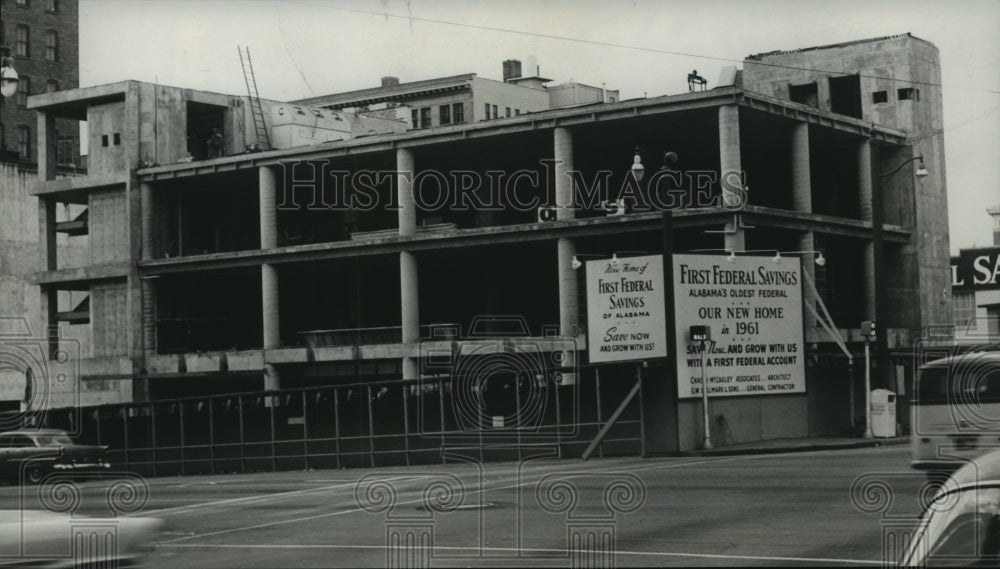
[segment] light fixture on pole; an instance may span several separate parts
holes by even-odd
[[[4,97],[12,97],[17,91],[19,80],[17,72],[13,69],[13,59],[11,55],[11,49],[4,45],[0,50],[2,50],[2,60],[0,60],[0,94]]]
[[[918,156],[915,156],[908,159],[899,164],[896,168],[884,174],[880,174],[880,178],[887,178],[898,172],[906,165],[915,161],[919,161],[916,169],[913,174],[918,177],[925,177],[930,174],[925,165],[923,155]]]
[[[630,172],[637,182],[641,182],[644,178],[645,168],[641,161],[641,154],[642,150],[636,146],[633,161]]]

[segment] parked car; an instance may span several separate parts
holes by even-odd
[[[0,433],[0,477],[16,482],[23,476],[25,482],[35,484],[41,481],[48,472],[59,471],[104,471],[110,469],[110,463],[104,458],[108,446],[81,445],[74,443],[66,431],[50,429],[12,431]]]
[[[995,451],[974,459],[958,470],[942,484],[925,510],[916,534],[900,565],[905,566],[1000,566],[1000,451]]]

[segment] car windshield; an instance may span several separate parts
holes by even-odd
[[[1000,559],[1000,488],[971,488],[953,494],[940,497],[928,510],[924,520],[924,530],[911,549],[904,565],[937,566],[998,565]]]
[[[72,445],[73,441],[66,435],[60,434],[44,434],[42,435],[37,435],[36,439],[38,446],[53,446]]]

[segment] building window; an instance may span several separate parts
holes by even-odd
[[[25,108],[27,104],[27,97],[30,93],[30,78],[21,74],[18,82],[16,94],[16,105],[22,108]]]
[[[442,105],[439,107],[440,125],[446,125],[451,124],[451,109],[450,105]]]
[[[101,146],[104,147],[108,147],[109,143],[109,139],[108,135],[102,135],[101,138]]]
[[[484,103],[485,114],[484,119],[486,120],[490,119],[490,104],[488,103]]]
[[[45,10],[48,12],[57,12],[58,8],[58,0],[46,0],[46,6]]]
[[[56,151],[57,161],[58,164],[74,164],[73,138],[64,136],[58,138]]]
[[[521,110],[519,109],[515,109],[515,116],[520,116],[521,112]]]
[[[30,32],[28,26],[24,25],[17,25],[16,29],[15,48],[15,53],[17,57],[25,58],[30,57],[30,44],[29,46]]]
[[[453,122],[457,124],[464,123],[464,103],[455,103],[452,105],[453,115]]]
[[[30,145],[31,131],[29,126],[21,125],[18,128],[18,153],[21,159],[27,160],[30,159]]]
[[[919,90],[914,88],[902,88],[898,90],[898,99],[902,101],[903,100],[913,100],[920,101]]]
[[[496,105],[492,105],[492,117],[493,119],[497,119],[499,117],[498,112],[498,106]]]
[[[415,129],[421,128],[419,126],[419,109],[411,109],[411,116],[412,128]]]
[[[420,116],[421,128],[427,128],[431,127],[431,107],[425,107],[420,109]]]
[[[510,107],[505,107],[505,116],[508,117],[508,118],[512,116]]]
[[[45,59],[48,61],[58,61],[58,35],[56,31],[52,30],[46,30],[46,42]]]
[[[975,291],[956,291],[953,295],[953,307],[954,323],[957,331],[961,332],[966,331],[976,315]]]
[[[114,133],[113,136],[113,143],[116,147],[117,146],[121,144],[120,133]]]
[[[819,107],[817,83],[812,83],[797,85],[790,85],[789,88],[790,99],[794,102],[810,106],[815,108]]]
[[[46,92],[51,93],[59,90],[59,85],[58,81],[49,79],[46,84]]]
[[[888,102],[888,95],[886,90],[879,91],[873,92],[872,96],[872,100],[874,104],[884,103]]]

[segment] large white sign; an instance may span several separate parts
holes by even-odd
[[[652,255],[609,260],[587,261],[586,267],[588,330],[588,353],[590,363],[611,362],[667,357],[667,340],[665,314],[665,300],[662,255]]]
[[[785,257],[776,262],[773,257],[738,257],[731,259],[721,256],[674,254],[673,260],[674,301],[676,325],[678,392],[680,398],[700,397],[702,381],[702,354],[698,343],[690,341],[689,332],[691,325],[710,325],[712,339],[704,356],[709,396],[768,395],[805,392],[805,384],[801,260],[795,257]]]

